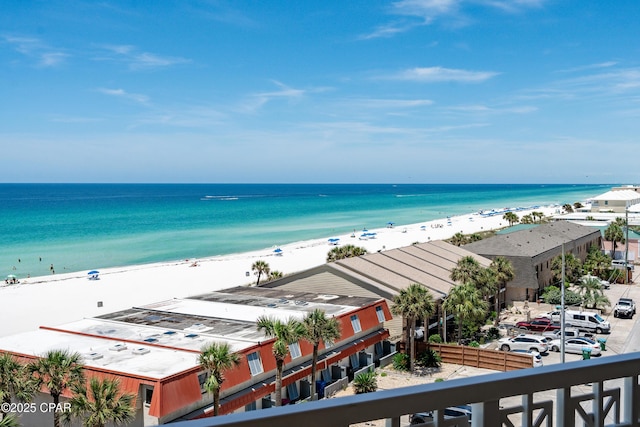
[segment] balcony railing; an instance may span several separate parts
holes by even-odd
[[[240,413],[174,424],[175,427],[209,427],[218,426],[241,427],[286,427],[290,426],[317,427],[347,426],[351,424],[383,419],[388,427],[400,427],[403,415],[436,409],[433,426],[451,426],[442,415],[442,409],[455,405],[472,404],[472,427],[521,426],[639,426],[640,396],[638,377],[640,370],[640,352],[540,367],[479,376],[339,398],[329,399],[270,409]],[[404,417],[402,425],[409,424]]]

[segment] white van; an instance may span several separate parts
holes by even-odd
[[[565,313],[565,326],[576,328],[583,331],[595,332],[599,334],[604,332],[609,334],[610,330],[610,323],[602,318],[599,314],[592,312],[587,312],[568,310]]]

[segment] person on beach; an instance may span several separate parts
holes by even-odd
[[[54,266],[52,263],[50,266],[50,270],[52,274],[55,274]]]

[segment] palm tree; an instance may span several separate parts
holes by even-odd
[[[16,397],[20,402],[30,402],[37,391],[37,385],[29,375],[26,365],[21,364],[17,358],[10,354],[5,352],[0,352],[0,403],[11,403],[12,397]],[[0,416],[7,413],[4,411],[0,410]]]
[[[462,339],[462,331],[464,322],[482,319],[487,311],[488,306],[487,302],[482,299],[479,292],[473,284],[467,283],[468,284],[457,285],[452,288],[449,294],[444,300],[443,307],[446,311],[453,314],[458,321],[458,344]]]
[[[571,204],[567,203],[563,205],[563,210],[567,213],[571,213],[573,212],[573,208]]]
[[[580,258],[576,257],[573,253],[570,252],[565,254],[565,261],[564,265],[565,273],[565,280],[570,283],[575,282],[582,276],[582,264]],[[551,270],[554,275],[554,282],[560,282],[562,274],[562,256],[558,255],[552,259],[551,266]]]
[[[283,273],[279,271],[275,270],[269,272],[268,281],[270,281],[278,279],[283,277]]]
[[[489,268],[481,268],[475,278],[475,283],[474,283],[480,294],[485,300],[487,300],[496,293],[499,288],[498,287],[497,273],[493,270]]]
[[[497,281],[499,286],[497,288],[494,297],[495,310],[497,315],[494,321],[494,326],[498,326],[499,322],[499,303],[500,291],[505,288],[507,283],[515,278],[515,272],[512,263],[504,257],[498,256],[492,260],[489,268],[495,272]]]
[[[582,304],[584,307],[595,306],[596,300],[603,302],[598,296],[603,294],[602,290],[602,286],[599,279],[595,277],[591,276],[577,281],[574,285],[578,289],[578,293],[579,293],[582,299]]]
[[[435,307],[433,296],[425,287],[417,283],[413,283],[406,288],[401,290],[399,294],[394,297],[391,310],[394,314],[403,316],[408,326],[407,329],[408,339],[404,342],[409,342],[409,371],[412,372],[415,358],[415,326],[417,318],[429,318],[434,313]],[[425,335],[427,334],[428,324],[425,324]]]
[[[511,226],[514,224],[519,222],[519,218],[515,213],[511,212],[507,212],[503,215],[503,219],[509,222],[509,226]]]
[[[607,255],[601,252],[601,251],[597,245],[591,245],[588,250],[588,253],[583,265],[584,269],[589,272],[596,276],[601,277],[603,273],[611,267],[611,258]]]
[[[539,211],[534,211],[530,213],[534,219],[537,218],[539,223],[541,223],[543,218],[544,218],[544,213]]]
[[[262,316],[257,319],[257,330],[264,332],[266,337],[275,339],[272,345],[273,349],[273,353],[276,361],[276,373],[275,396],[276,406],[281,406],[282,402],[282,376],[285,358],[289,353],[289,345],[294,343],[304,336],[305,329],[302,323],[292,317],[285,322],[278,319],[265,316]]]
[[[0,419],[0,427],[19,427],[20,425],[17,420],[15,416],[12,414],[11,414],[3,416],[4,417]]]
[[[367,249],[349,244],[342,246],[333,248],[328,252],[327,257],[327,262],[331,262],[339,260],[352,257],[356,257],[367,254]]]
[[[449,239],[450,243],[456,246],[461,246],[467,243],[467,239],[463,233],[459,232],[457,232]]]
[[[615,259],[615,252],[618,242],[623,243],[625,242],[624,234],[622,228],[617,220],[616,222],[610,224],[605,231],[604,236],[605,240],[612,241],[611,259]]]
[[[308,313],[302,322],[305,330],[303,339],[307,341],[313,345],[313,351],[311,371],[311,383],[313,388],[315,386],[319,343],[331,344],[340,338],[341,334],[340,329],[340,324],[335,317],[327,317],[325,312],[317,308],[313,311]]]
[[[270,268],[268,263],[264,261],[260,260],[254,262],[251,268],[255,275],[257,275],[257,279],[256,286],[259,286],[260,279],[262,274],[269,275],[270,271]]]
[[[456,267],[453,268],[450,274],[450,278],[454,281],[461,283],[473,282],[474,283],[481,269],[481,267],[477,260],[472,256],[465,256],[458,260]]]
[[[527,214],[522,216],[521,223],[524,224],[532,224],[535,222],[532,215],[531,214]]]
[[[78,386],[84,382],[84,378],[82,362],[82,358],[80,354],[76,352],[73,353],[67,350],[50,350],[41,357],[31,363],[28,368],[33,374],[38,384],[44,386],[49,392],[53,399],[53,403],[57,406],[60,400],[60,395],[66,390]],[[60,413],[56,411],[54,414],[54,427],[60,427]]]
[[[206,391],[213,393],[213,402],[214,416],[217,416],[219,412],[219,407],[220,389],[224,380],[223,372],[232,368],[240,364],[240,358],[238,354],[232,351],[231,346],[227,343],[222,343],[214,342],[203,347],[198,358],[198,363],[206,370],[210,371],[210,375],[204,385]]]
[[[120,381],[116,378],[111,379],[107,378],[101,379],[93,376],[89,382],[89,390],[84,383],[73,386],[74,395],[69,402],[71,410],[63,412],[62,418],[67,423],[71,423],[73,418],[82,419],[84,427],[103,427],[107,424],[124,425],[134,420],[134,395],[130,393],[123,393],[120,388]]]

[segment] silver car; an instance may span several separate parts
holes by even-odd
[[[591,356],[597,356],[601,355],[601,347],[599,343],[589,338],[583,337],[578,337],[574,338],[570,338],[565,341],[565,352],[570,353],[578,354],[582,354],[584,349],[589,349]],[[556,339],[551,342],[551,350],[557,352],[561,351],[561,339]]]
[[[522,350],[531,350],[536,351],[539,353],[548,353],[548,346],[545,338],[539,335],[521,334],[511,338],[501,338],[498,343],[498,348],[503,351]]]

